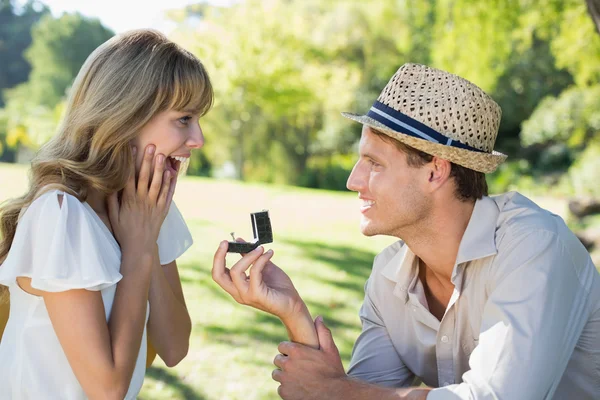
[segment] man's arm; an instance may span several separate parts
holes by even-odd
[[[281,343],[279,347],[280,354],[276,356],[274,363],[279,369],[273,370],[273,379],[281,383],[277,391],[284,400],[300,400],[312,398],[321,398],[335,400],[368,400],[372,399],[387,400],[399,400],[403,399],[418,400],[425,400],[430,388],[388,388],[367,383],[351,377],[345,374],[338,350],[334,342],[330,331],[319,316],[315,322],[320,345],[320,349],[315,349],[295,343],[285,342]]]
[[[372,275],[365,284],[365,297],[359,313],[362,326],[362,331],[354,345],[348,375],[359,380],[388,387],[409,387],[414,379],[414,374],[407,368],[394,346],[377,305],[375,293],[377,282]]]
[[[351,363],[347,375],[344,371],[340,356],[330,331],[319,316],[315,322],[319,343],[318,350],[296,344],[285,342],[280,345],[279,349],[282,354],[276,356],[274,362],[279,369],[273,371],[273,379],[281,383],[278,391],[281,397],[286,400],[306,399],[317,393],[324,398],[345,400],[382,399],[425,399],[430,388],[408,388],[415,377],[402,361],[394,347],[381,315],[376,305],[374,292],[376,284],[370,284],[371,278],[365,285],[365,297],[360,313],[362,331],[354,346]]]
[[[273,252],[263,253],[262,246],[245,255],[229,269],[226,265],[227,242],[223,241],[215,254],[212,273],[213,279],[238,302],[262,310],[279,317],[286,326],[290,340],[297,343],[285,342],[294,350],[292,354],[280,355],[276,358],[276,366],[280,361],[301,373],[286,373],[287,369],[275,370],[272,378],[281,381],[280,392],[284,392],[289,399],[301,399],[313,397],[316,392],[308,393],[304,389],[318,384],[319,395],[325,398],[339,399],[363,398],[392,396],[388,398],[424,398],[429,388],[389,389],[363,383],[345,374],[339,354],[329,331],[322,322],[317,322],[317,326],[326,331],[331,343],[320,342],[315,326],[305,305],[288,276],[270,261]],[[412,374],[401,361],[392,344],[386,329],[367,292],[367,299],[363,308],[363,331],[355,348],[351,373],[356,377],[389,386],[407,385],[413,378]],[[286,344],[282,344],[281,350],[286,350]],[[245,273],[250,269],[249,276]]]

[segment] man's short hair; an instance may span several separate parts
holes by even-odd
[[[451,163],[451,169],[450,176],[455,180],[455,194],[457,198],[462,201],[476,200],[488,195],[488,187],[484,173],[476,171]],[[407,162],[409,166],[418,168],[432,161],[433,156],[409,146],[373,128],[370,129],[383,140],[395,145],[397,149],[407,155]]]

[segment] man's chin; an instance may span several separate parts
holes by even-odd
[[[380,234],[380,233],[373,225],[373,224],[366,221],[361,221],[360,228],[361,233],[365,236],[370,237],[375,236]]]

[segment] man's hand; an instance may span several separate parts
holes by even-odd
[[[228,270],[226,266],[226,260],[228,241],[222,241],[214,257],[212,275],[215,281],[239,303],[259,309],[274,315],[285,321],[294,317],[304,311],[305,307],[304,303],[287,274],[273,263],[270,260],[273,255],[272,249],[263,254],[264,248],[260,246],[244,256]],[[250,269],[248,276],[245,272]]]
[[[318,340],[312,318],[304,302],[298,293],[288,275],[271,261],[273,254],[272,249],[264,254],[262,245],[248,254],[243,254],[241,259],[230,268],[226,268],[226,260],[228,241],[223,241],[216,252],[213,260],[212,278],[239,303],[253,307],[279,317],[286,326],[290,340],[314,347],[318,347]],[[245,273],[250,269],[249,275]]]
[[[339,352],[333,340],[331,332],[325,325],[321,317],[317,317],[315,324],[318,336],[320,348],[316,349],[296,343],[282,342],[278,348],[281,354],[277,355],[274,360],[274,364],[279,368],[272,372],[273,379],[281,384],[278,389],[279,395],[285,400],[316,399],[335,399],[341,388],[347,385],[348,379],[343,367]]]

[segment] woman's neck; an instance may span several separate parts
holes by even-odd
[[[106,201],[107,196],[103,193],[93,189],[88,192],[87,202],[97,214],[102,215],[108,215],[108,211]]]

